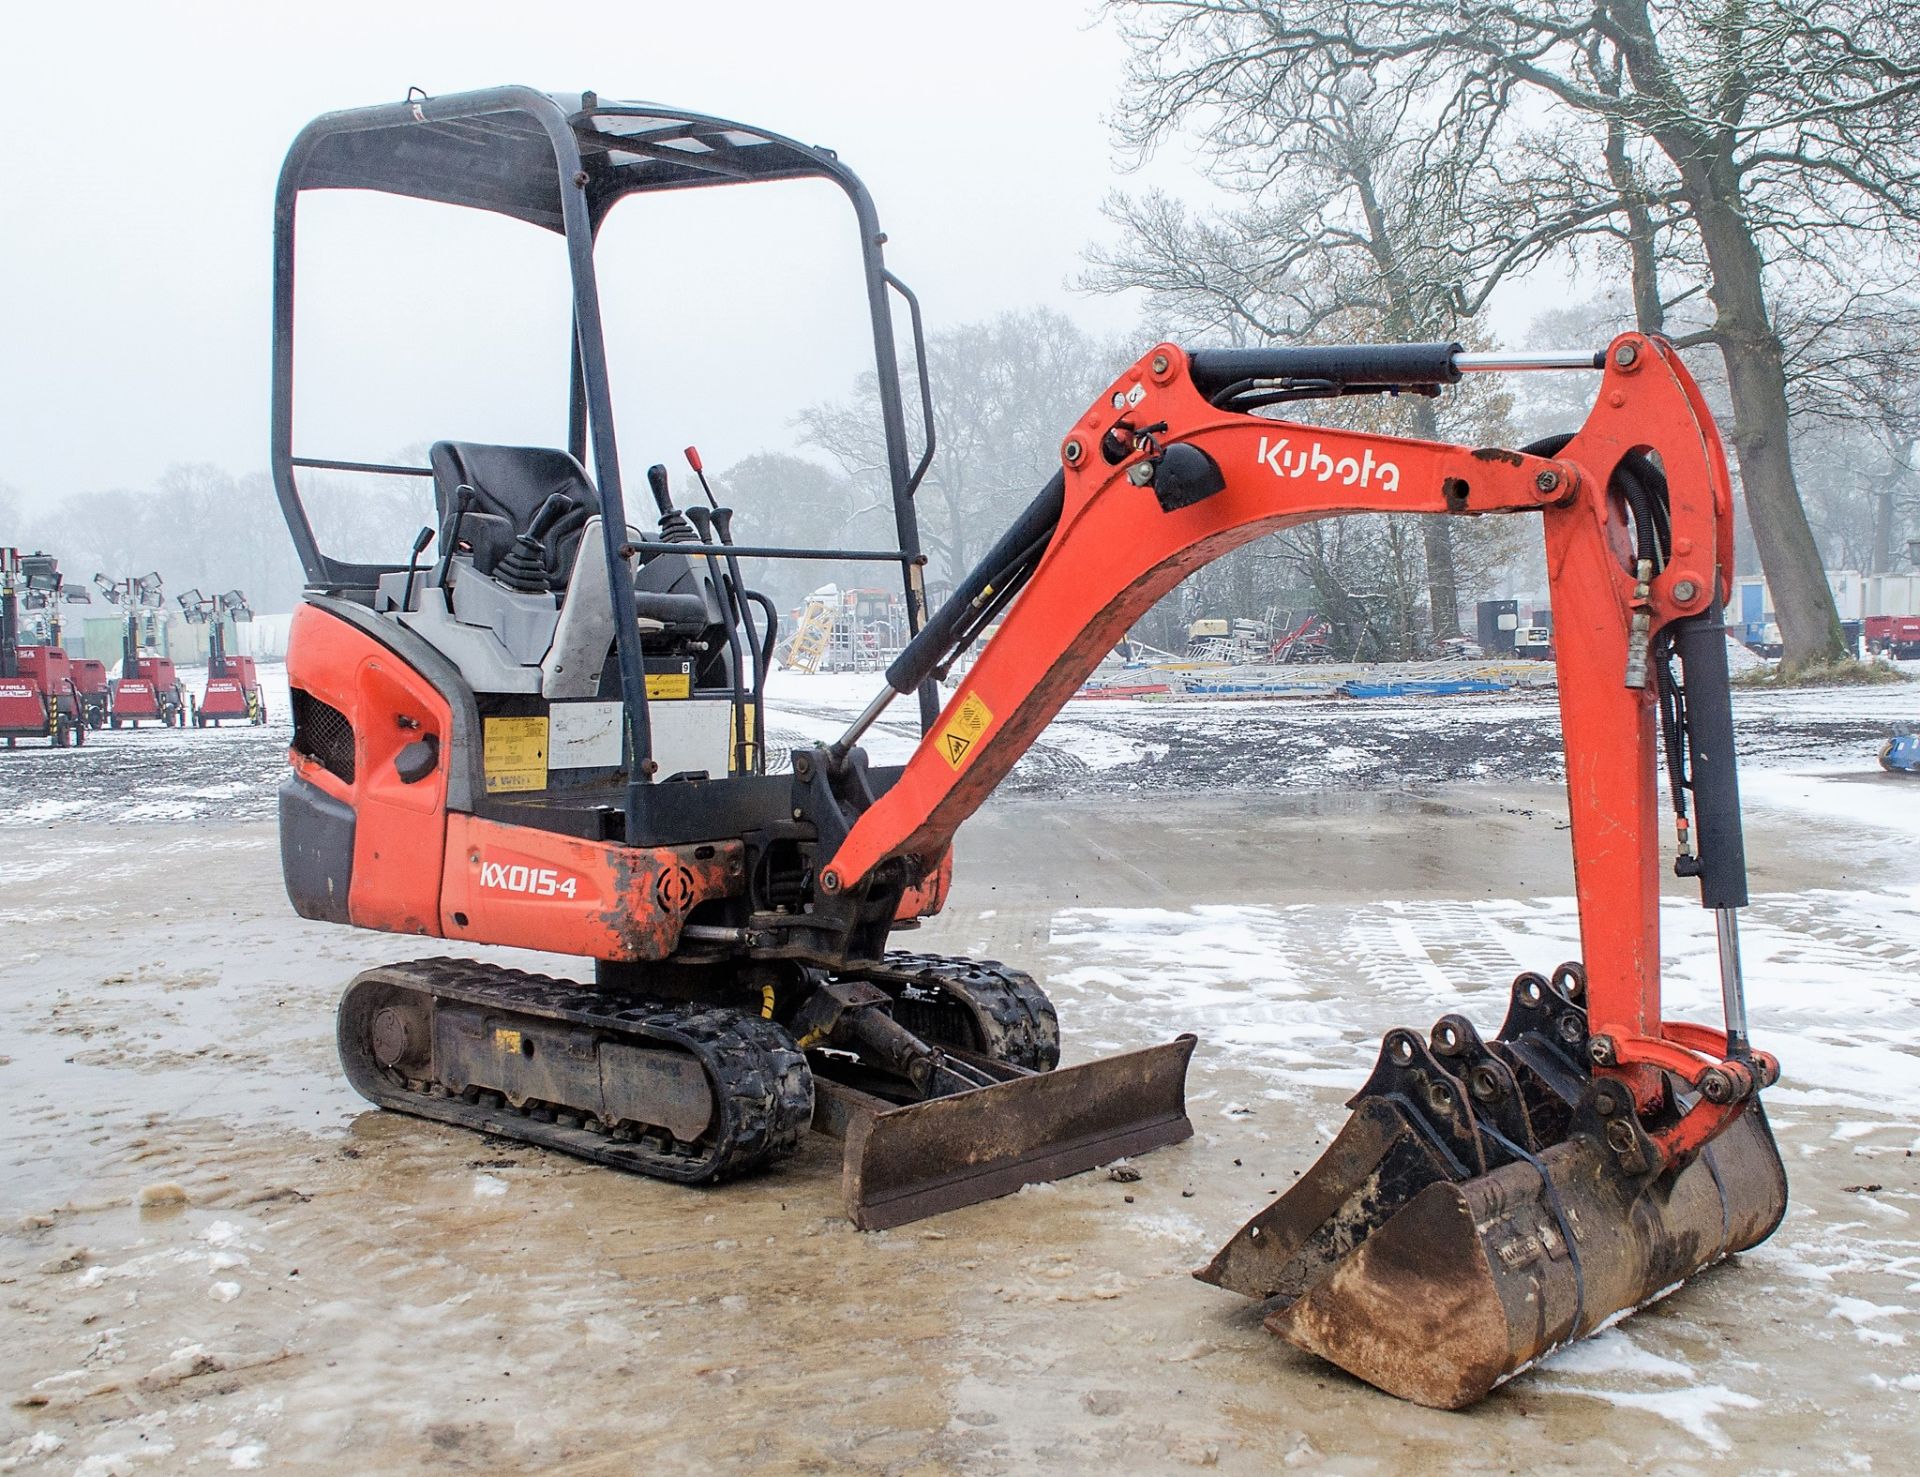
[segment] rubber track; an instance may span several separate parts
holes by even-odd
[[[353,1087],[379,1106],[575,1155],[606,1165],[680,1183],[711,1183],[745,1174],[795,1150],[812,1117],[814,1088],[805,1056],[777,1023],[728,1008],[662,1002],[468,960],[438,958],[385,966],[364,972],[350,983],[340,1002],[338,1021],[342,1064]],[[495,1107],[403,1086],[373,1059],[367,1045],[366,1019],[355,1020],[356,994],[377,986],[574,1026],[624,1041],[655,1043],[684,1050],[699,1060],[716,1092],[719,1131],[704,1154],[675,1153]],[[587,1115],[592,1110],[559,1103],[561,1110]]]
[[[1052,1071],[1060,1060],[1060,1033],[1055,1006],[1030,975],[993,961],[891,950],[879,966],[848,971],[838,977],[866,980],[893,994],[908,984],[971,1004],[987,1038],[979,1047],[985,1056],[1033,1071]],[[933,1043],[973,1048],[971,1040]]]

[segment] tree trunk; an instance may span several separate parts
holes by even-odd
[[[1885,574],[1892,572],[1892,543],[1894,494],[1890,479],[1889,485],[1876,492],[1874,500],[1874,519],[1869,574]]]
[[[1611,183],[1625,205],[1632,288],[1637,330],[1655,335],[1664,331],[1664,308],[1660,290],[1655,229],[1645,193],[1627,151],[1624,125],[1617,117],[1608,119],[1604,153]]]
[[[1707,131],[1689,111],[1660,46],[1647,0],[1626,0],[1613,19],[1625,29],[1621,52],[1638,94],[1659,104],[1651,135],[1676,166],[1706,254],[1716,315],[1715,332],[1726,366],[1734,415],[1732,439],[1756,545],[1781,629],[1784,671],[1844,658],[1846,650],[1833,597],[1797,486],[1788,439],[1788,402],[1780,341],[1772,328],[1765,290],[1765,264],[1748,217],[1741,173],[1733,158],[1736,129]]]
[[[1716,330],[1727,372],[1734,417],[1732,440],[1754,536],[1782,635],[1782,667],[1789,670],[1842,659],[1847,653],[1836,607],[1798,489],[1788,439],[1789,409],[1780,341],[1772,330],[1765,299],[1762,258],[1744,216],[1739,187],[1728,162],[1691,161],[1683,167],[1712,274],[1710,295],[1717,309]]]
[[[1367,249],[1373,258],[1390,306],[1384,324],[1395,338],[1413,339],[1427,327],[1417,314],[1397,242],[1376,189],[1371,158],[1357,152],[1347,160],[1347,174],[1356,189],[1368,227]],[[1437,642],[1461,635],[1451,526],[1445,515],[1422,518],[1423,545],[1433,636]],[[1416,436],[1429,441],[1439,440],[1438,416],[1431,401],[1412,396],[1411,415]]]
[[[1432,633],[1436,642],[1457,638],[1462,634],[1450,514],[1422,517],[1423,546]],[[1415,434],[1428,442],[1440,439],[1436,409],[1430,401],[1415,397],[1412,412]]]

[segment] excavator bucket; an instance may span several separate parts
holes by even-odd
[[[1185,1078],[1196,1037],[1185,1034],[1166,1044],[1046,1072],[1031,1071],[949,1048],[948,1055],[997,1080],[993,1084],[901,1106],[842,1083],[815,1077],[815,1127],[844,1139],[843,1192],[848,1217],[862,1230],[884,1229],[1014,1192],[1026,1185],[1052,1181],[1189,1138],[1194,1133],[1184,1105]]]
[[[1196,1277],[1269,1304],[1267,1329],[1390,1393],[1425,1405],[1456,1410],[1471,1404],[1548,1353],[1660,1297],[1706,1265],[1765,1240],[1785,1214],[1785,1171],[1757,1098],[1694,1157],[1661,1170],[1621,1085],[1590,1074],[1580,971],[1568,964],[1550,980],[1528,973],[1517,979],[1508,1019],[1495,1041],[1485,1043],[1461,1016],[1443,1016],[1427,1041],[1404,1029],[1388,1033],[1373,1076],[1348,1105],[1354,1112],[1324,1154],[1287,1192],[1248,1222]]]

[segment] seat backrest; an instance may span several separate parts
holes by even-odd
[[[462,539],[472,550],[476,570],[489,574],[520,533],[527,532],[540,509],[557,492],[572,504],[550,527],[542,541],[543,558],[550,580],[562,586],[573,568],[573,554],[583,525],[600,510],[597,493],[577,459],[558,449],[441,441],[431,447],[429,457],[434,479],[441,540],[449,537],[456,504],[455,495],[461,484],[474,488],[474,500],[462,527]]]

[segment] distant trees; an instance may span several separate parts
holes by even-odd
[[[1184,125],[1202,128],[1225,177],[1239,178],[1284,154],[1286,137],[1314,100],[1356,90],[1393,113],[1455,182],[1461,220],[1479,223],[1451,243],[1468,303],[1500,276],[1552,254],[1622,248],[1643,327],[1668,304],[1704,289],[1713,317],[1692,339],[1718,348],[1726,370],[1733,442],[1759,553],[1775,595],[1790,666],[1838,656],[1841,638],[1788,445],[1791,303],[1820,304],[1835,333],[1912,289],[1920,230],[1920,16],[1897,0],[1868,0],[1842,8],[1823,0],[1712,0],[1692,6],[1651,0],[1524,0],[1109,0],[1133,44],[1121,115],[1128,137],[1143,144]]]
[[[734,536],[739,543],[788,547],[892,547],[896,538],[890,499],[874,496],[870,484],[865,490],[846,474],[814,460],[781,451],[748,456],[712,477],[717,498],[735,510]],[[749,587],[765,591],[782,611],[795,607],[811,591],[829,583],[895,589],[901,584],[897,567],[828,562],[744,560],[742,574]]]
[[[932,579],[965,573],[1058,466],[1060,439],[1106,384],[1158,336],[1262,339],[1292,301],[1328,304],[1318,323],[1352,325],[1353,337],[1381,337],[1380,321],[1397,310],[1379,283],[1375,257],[1363,268],[1341,250],[1298,253],[1287,265],[1255,269],[1250,244],[1274,238],[1247,221],[1192,221],[1170,200],[1153,197],[1114,206],[1139,209],[1142,228],[1096,266],[1098,288],[1120,287],[1134,274],[1161,273],[1151,293],[1152,328],[1125,343],[1103,344],[1058,313],[1036,308],[933,334],[929,345],[939,449],[917,500],[924,542],[934,557]],[[1140,623],[1136,636],[1162,648],[1183,650],[1192,618],[1249,618],[1282,632],[1314,609],[1330,619],[1344,655],[1403,659],[1432,650],[1433,628],[1458,633],[1458,579],[1482,580],[1513,557],[1518,530],[1510,521],[1356,518],[1274,534],[1197,571]],[[749,458],[720,477],[722,495],[795,542],[884,544],[892,535],[875,379],[865,376],[848,399],[817,404],[801,415],[802,441],[831,455],[833,468],[781,453]],[[1497,442],[1505,439],[1505,394],[1483,383],[1436,406],[1423,399],[1290,405],[1290,414],[1384,431]],[[1431,324],[1448,310],[1402,301],[1395,324]],[[783,600],[797,599],[796,574],[781,572]],[[1195,246],[1208,252],[1205,270],[1190,272]],[[1238,231],[1245,250],[1214,237]],[[1418,206],[1396,195],[1395,214]]]
[[[45,512],[24,522],[26,544],[55,554],[70,585],[90,585],[95,572],[114,579],[157,570],[170,597],[196,585],[207,593],[243,588],[258,611],[289,610],[297,599],[303,578],[269,481],[263,472],[236,477],[208,463],[170,466],[152,490],[112,489],[71,494]]]

